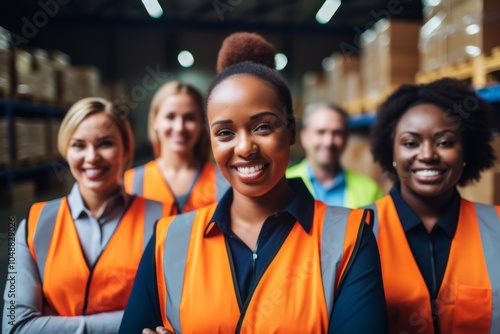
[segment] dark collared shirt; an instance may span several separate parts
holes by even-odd
[[[230,230],[230,207],[233,199],[233,195],[232,191],[228,191],[220,203],[215,212],[211,221],[217,222],[218,226],[225,234],[229,245],[230,255],[232,258],[238,282],[239,294],[238,298],[241,305],[245,304],[247,298],[254,287],[263,270],[276,254],[285,240],[295,223],[297,221],[308,234],[311,228],[314,212],[314,198],[306,191],[301,191],[300,187],[304,186],[302,181],[297,179],[293,179],[288,181],[294,192],[294,196],[284,211],[277,212],[268,217],[263,225],[256,244],[254,253],[242,240]]]
[[[456,190],[449,205],[429,234],[418,216],[411,209],[401,196],[400,189],[400,184],[398,183],[391,189],[390,194],[394,203],[413,255],[427,286],[431,299],[431,303],[437,298],[447,265],[452,241],[457,227],[461,198]],[[440,333],[437,325],[437,321],[434,321],[435,333]]]
[[[296,222],[300,224],[305,231],[310,232],[314,214],[314,200],[300,179],[287,180],[295,194],[285,210],[275,213],[267,218],[259,235],[254,253],[230,230],[230,208],[232,201],[232,188],[221,200],[212,219],[216,224],[215,228],[220,228],[226,236],[237,279],[237,292],[240,302],[244,302],[253,289],[268,262],[272,260]],[[329,329],[329,333],[387,333],[387,315],[381,275],[379,254],[374,236],[370,229],[365,228],[361,236],[360,247],[356,257],[339,290],[332,312]],[[143,328],[154,328],[162,323],[158,298],[154,252],[155,236],[145,250],[139,267],[133,289],[126,308],[119,333],[140,333]],[[335,284],[335,282],[327,282],[324,284]]]

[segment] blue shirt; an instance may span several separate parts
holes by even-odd
[[[345,206],[346,196],[346,188],[347,186],[345,174],[343,169],[339,169],[339,171],[335,178],[332,181],[330,185],[326,186],[318,181],[310,164],[307,162],[307,176],[310,180],[314,191],[315,197],[319,200],[329,205],[340,206]]]
[[[233,196],[231,188],[219,203],[212,219],[224,233],[229,246],[236,277],[238,302],[244,304],[267,265],[278,251],[294,225],[297,221],[307,232],[311,229],[314,213],[314,200],[301,180],[288,180],[294,192],[294,196],[285,210],[275,213],[267,218],[259,235],[254,254],[230,229],[230,208]],[[379,255],[374,235],[369,228],[365,228],[360,238],[360,248],[339,290],[333,309],[329,329],[329,333],[387,333],[387,313],[381,273]],[[139,267],[130,298],[125,311],[119,333],[140,333],[143,328],[154,328],[162,323],[157,288],[154,257],[155,237],[153,237],[145,251]]]
[[[403,199],[400,192],[400,185],[399,183],[394,186],[390,192],[411,250],[425,282],[430,295],[431,305],[433,305],[436,299],[443,280],[449,256],[452,241],[457,227],[461,199],[456,189],[450,203],[446,210],[429,233],[427,231],[423,223]],[[439,333],[436,309],[432,308],[433,313],[435,334]]]

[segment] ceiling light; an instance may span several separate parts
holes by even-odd
[[[436,7],[437,6],[441,3],[441,0],[423,0],[423,5],[426,6]]]
[[[188,51],[184,50],[179,53],[177,58],[180,65],[186,68],[188,68],[192,66],[194,62],[194,58],[192,54]]]
[[[421,31],[422,35],[425,36],[430,36],[434,30],[438,28],[441,24],[442,23],[442,19],[439,15],[435,15],[437,16],[432,17],[429,21],[422,26]]]
[[[480,30],[480,26],[477,24],[471,24],[466,27],[466,32],[468,35],[472,35],[477,34]]]
[[[280,71],[285,68],[288,62],[288,60],[285,54],[281,53],[277,53],[275,56],[276,68],[276,70]]]
[[[481,53],[481,49],[479,47],[471,45],[469,45],[465,47],[465,52],[469,55],[473,57],[479,56],[478,55]]]
[[[142,0],[143,3],[149,15],[154,18],[158,18],[162,16],[163,12],[163,11],[159,3],[158,4],[158,0]]]
[[[323,24],[324,24],[328,23],[335,13],[340,6],[342,1],[338,0],[326,0],[319,10],[318,11],[316,15],[316,19],[318,23]]]
[[[325,71],[330,72],[328,71],[333,71],[335,68],[335,60],[330,57],[327,57],[322,60],[322,66]]]

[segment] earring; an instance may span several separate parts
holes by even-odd
[[[393,161],[392,164],[395,169],[397,165],[395,161]]]
[[[466,162],[463,162],[463,167],[466,167]]]

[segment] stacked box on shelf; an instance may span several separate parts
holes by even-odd
[[[326,101],[341,105],[347,108],[349,112],[354,113],[359,112],[358,108],[355,108],[355,103],[361,99],[361,86],[360,63],[359,57],[352,56],[347,57],[339,53],[334,53],[331,57],[334,67],[327,74],[327,84],[329,92]]]
[[[480,54],[489,55],[493,47],[500,46],[500,36],[498,33],[500,30],[500,1],[496,0],[442,0],[449,16],[447,31],[448,31],[447,46],[448,52],[447,63],[451,64],[474,57]]]
[[[363,87],[365,105],[365,109],[369,111],[377,107],[380,102],[396,88],[401,84],[406,83],[413,83],[419,65],[418,50],[418,38],[420,27],[420,23],[384,19],[377,22],[372,29],[366,31],[361,35],[362,47],[361,68]]]
[[[27,161],[30,162],[34,159],[38,159],[46,157],[47,150],[46,141],[46,120],[44,119],[35,118],[15,117],[14,120],[14,125],[16,148],[16,161],[23,162]]]
[[[8,122],[6,118],[0,118],[0,167],[4,167],[2,166],[10,163],[9,150],[9,141],[8,134],[9,136],[8,126]]]
[[[460,194],[465,198],[470,200],[488,204],[500,205],[500,136],[496,135],[493,139],[492,144],[496,157],[496,159],[494,167],[482,172],[480,180],[459,189]]]
[[[419,71],[427,72],[437,70],[446,65],[447,59],[447,27],[446,23],[448,19],[447,12],[441,2],[440,4],[433,6],[428,5],[423,7],[423,24],[421,30],[420,28],[418,46],[420,57]]]
[[[55,82],[55,93],[57,104],[63,106],[67,106],[72,104],[77,100],[75,84],[75,76],[73,67],[71,66],[70,57],[66,54],[60,51],[50,51],[49,56],[52,66],[54,70]]]
[[[32,55],[29,51],[20,49],[16,49],[14,52],[14,95],[16,99],[23,99],[25,98],[33,100],[36,96],[37,80],[35,73],[33,70],[33,59]]]
[[[420,65],[419,73],[416,78],[418,82],[429,82],[447,76],[469,81],[474,86],[479,88],[491,83],[499,81],[493,72],[499,72],[496,63],[497,55],[495,51],[500,45],[500,36],[498,32],[500,28],[500,2],[496,0],[442,0],[438,5],[424,5],[424,24],[421,30],[420,39],[420,54],[423,60]],[[441,50],[438,62],[434,62],[434,52],[439,46]],[[432,43],[435,36],[439,36],[439,44]],[[434,48],[428,46],[433,44]]]
[[[76,96],[77,100],[87,97],[92,97],[100,95],[100,90],[101,80],[100,71],[96,67],[90,66],[79,66],[74,68],[75,82],[75,86]]]
[[[11,56],[10,45],[10,41],[11,37],[9,32],[4,28],[0,27],[0,98],[6,98],[10,96],[11,85],[10,72],[10,66],[11,62],[10,58]]]
[[[328,89],[327,82],[325,75],[321,73],[308,72],[304,75],[303,80],[303,102],[305,107],[310,103],[327,101],[329,93]],[[299,110],[298,115],[303,111]]]
[[[36,49],[32,51],[33,58],[36,77],[36,95],[39,96],[40,100],[47,103],[54,103],[56,99],[56,85],[53,65],[52,64],[47,51],[42,49]]]
[[[47,128],[48,126],[47,137],[48,138],[47,142],[48,148],[47,146],[47,151],[50,155],[55,156],[58,154],[57,141],[57,137],[62,120],[53,119],[48,121]]]

